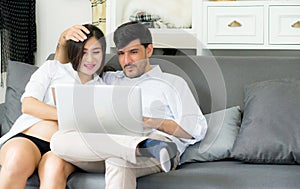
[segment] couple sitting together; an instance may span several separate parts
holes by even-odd
[[[0,189],[16,189],[25,188],[27,179],[37,170],[40,181],[40,189],[65,189],[68,176],[78,168],[85,171],[105,173],[106,189],[136,189],[136,178],[154,173],[167,172],[175,168],[180,162],[180,157],[188,146],[204,138],[207,128],[207,123],[193,95],[186,82],[178,76],[162,72],[159,66],[152,66],[149,59],[153,52],[152,36],[148,28],[138,22],[129,22],[118,27],[114,33],[114,41],[118,55],[119,62],[123,70],[114,72],[110,71],[102,73],[105,61],[106,43],[104,35],[100,29],[90,24],[82,25],[76,25],[66,30],[61,34],[56,51],[54,60],[48,60],[34,73],[26,86],[25,91],[21,98],[23,114],[18,118],[9,132],[0,138],[1,147],[0,158],[1,169],[0,174]],[[58,130],[57,113],[52,92],[54,85],[65,83],[80,85],[138,85],[142,90],[143,118],[143,126],[153,130],[146,136],[129,136],[95,133],[84,133],[73,130],[68,131]],[[114,141],[114,143],[107,143],[107,136]]]

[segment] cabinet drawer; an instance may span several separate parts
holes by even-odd
[[[263,21],[264,11],[263,6],[235,6],[233,7],[208,7],[207,14],[207,43],[210,44],[263,44],[264,29],[264,25]]]
[[[270,6],[269,9],[269,29],[269,43],[272,44],[282,44],[299,45],[300,43],[300,6]]]

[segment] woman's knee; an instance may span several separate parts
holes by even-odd
[[[16,138],[10,140],[2,146],[1,151],[1,159],[0,157],[1,161],[2,170],[6,172],[6,174],[16,175],[21,176],[19,175],[29,176],[32,174],[37,166],[41,156],[40,155],[39,151],[35,145],[25,139],[20,138]]]
[[[40,180],[40,187],[43,188],[65,188],[68,176],[75,170],[74,166],[56,156],[50,151],[43,156],[41,161],[39,165],[38,172]]]
[[[40,163],[39,168],[39,172],[43,173],[43,175],[45,175],[53,177],[67,177],[75,170],[75,166],[72,165],[72,164],[65,161],[54,154],[50,151],[44,155]]]

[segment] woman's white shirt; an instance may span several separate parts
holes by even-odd
[[[55,106],[54,101],[52,88],[59,84],[82,84],[80,79],[77,73],[73,68],[71,63],[66,64],[62,64],[58,61],[52,60],[48,60],[37,69],[32,75],[30,79],[25,88],[25,91],[21,97],[21,101],[26,97],[32,97],[37,99],[47,104]],[[38,118],[27,114],[22,114],[16,121],[9,132],[0,138],[0,144],[1,144],[16,134],[21,132],[38,122],[42,120]],[[84,85],[89,85],[104,84],[101,78],[95,73],[93,79]]]

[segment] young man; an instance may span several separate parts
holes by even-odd
[[[55,189],[65,189],[68,177],[75,169],[74,165],[61,159],[51,152],[50,147],[50,140],[53,134],[58,130],[57,115],[52,88],[58,84],[95,85],[103,84],[103,82],[99,75],[101,73],[105,58],[106,43],[103,32],[97,27],[87,23],[84,27],[88,28],[90,32],[87,36],[86,40],[80,43],[69,41],[66,46],[69,50],[70,64],[62,64],[58,61],[47,61],[34,72],[26,86],[21,98],[23,114],[16,120],[9,132],[0,138],[0,163],[1,167],[0,176],[0,189],[15,189],[26,188],[26,184],[29,177],[37,170],[40,183],[40,188]]]
[[[142,93],[144,123],[144,127],[148,127],[151,131],[147,137],[117,136],[92,133],[60,132],[56,133],[51,142],[53,152],[69,162],[73,163],[79,167],[89,171],[102,168],[105,172],[106,188],[121,188],[132,189],[136,188],[136,178],[146,175],[170,170],[176,168],[180,155],[183,153],[187,146],[203,139],[207,129],[207,123],[192,94],[186,82],[180,77],[170,74],[162,72],[159,66],[151,66],[149,59],[153,52],[152,36],[148,28],[141,24],[136,22],[131,22],[121,25],[114,33],[114,40],[118,54],[119,62],[123,70],[115,72],[107,72],[103,74],[103,79],[107,84],[137,86],[141,87]],[[62,34],[56,53],[55,59],[66,62],[66,52],[63,46],[65,40],[70,39],[77,41],[85,40],[83,31],[87,33],[86,29],[79,26],[73,26]],[[80,144],[74,145],[72,141],[76,141],[84,139]],[[108,140],[115,141],[110,143],[104,142]],[[105,162],[105,170],[103,168]]]

